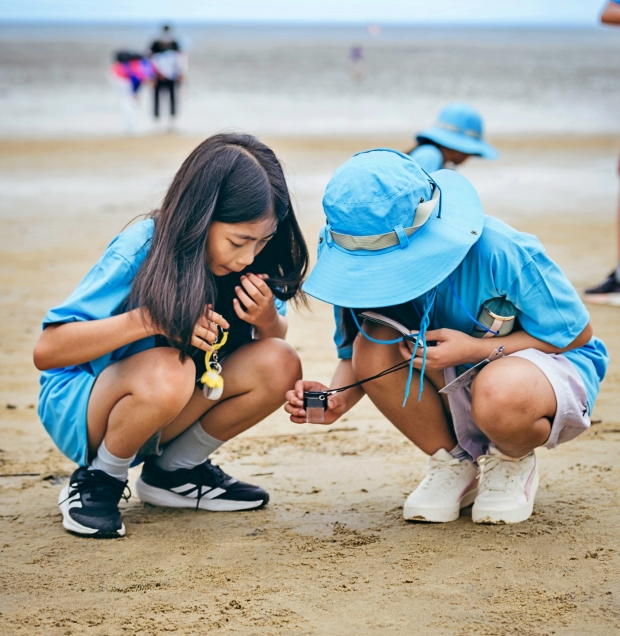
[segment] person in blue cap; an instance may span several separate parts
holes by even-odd
[[[356,154],[336,171],[327,187],[323,201],[327,222],[320,234],[318,261],[303,287],[306,293],[335,306],[336,327],[335,340],[340,361],[329,387],[333,389],[353,384],[408,360],[408,367],[351,389],[329,395],[324,424],[332,424],[365,395],[411,441],[430,456],[427,475],[404,503],[404,519],[443,522],[457,519],[461,509],[473,502],[472,519],[480,523],[517,523],[530,517],[539,480],[535,449],[541,446],[551,448],[572,439],[590,426],[590,415],[608,364],[606,346],[594,336],[589,315],[574,288],[534,236],[517,231],[496,218],[485,215],[474,187],[455,171],[442,170],[426,174],[412,158],[395,150],[379,149]],[[320,382],[301,380],[287,394],[286,410],[296,424],[308,420],[303,404],[304,391],[328,391]],[[438,392],[466,367],[494,357],[470,384],[446,395]],[[361,313],[370,309],[399,322],[418,335],[414,342],[390,327],[365,320]],[[417,395],[408,398],[410,382],[418,385]]]
[[[600,283],[585,290],[586,297],[592,302],[604,304],[608,303],[613,298],[620,298],[620,201],[617,210],[617,224],[616,228],[617,246],[617,264],[614,270]],[[611,0],[605,7],[600,17],[601,23],[612,26],[620,26],[620,0]],[[618,172],[620,175],[620,161],[618,164]]]
[[[433,172],[452,165],[456,166],[461,164],[471,156],[478,156],[492,160],[498,157],[498,151],[483,139],[483,123],[480,114],[468,104],[460,103],[453,103],[444,108],[440,113],[436,123],[429,128],[423,130],[416,136],[417,146],[407,153],[427,172]]]

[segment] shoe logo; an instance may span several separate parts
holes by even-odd
[[[70,493],[68,497],[63,501],[59,503],[67,503],[67,510],[70,510],[74,508],[82,508],[83,506],[81,499],[80,493],[77,491],[73,491],[75,492]]]
[[[170,490],[182,496],[190,498],[196,498],[204,496],[207,493],[213,489],[206,486],[199,486],[195,484],[188,483],[183,485],[172,488]]]

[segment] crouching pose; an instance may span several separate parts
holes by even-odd
[[[304,286],[305,292],[335,306],[337,347],[340,361],[330,387],[334,389],[356,383],[401,363],[404,368],[343,392],[330,394],[324,420],[327,425],[342,416],[366,393],[379,410],[412,442],[430,456],[427,475],[404,503],[405,519],[442,522],[457,519],[461,508],[473,503],[472,517],[475,522],[510,523],[524,521],[531,515],[539,478],[535,449],[541,446],[551,448],[572,439],[590,426],[589,416],[609,362],[603,342],[593,337],[589,316],[572,286],[533,235],[520,233],[495,218],[485,216],[475,190],[465,178],[451,171],[441,170],[427,175],[412,158],[395,151],[375,150],[356,155],[337,170],[327,188],[323,202],[328,221],[319,238],[319,260]],[[318,382],[300,381],[287,394],[287,409],[293,422],[306,422],[303,392],[329,390]],[[470,368],[491,356],[474,380],[447,394],[438,392]],[[361,315],[369,309],[418,333],[402,338],[397,330]]]
[[[123,536],[126,532],[117,506],[125,490],[130,465],[145,461],[136,489],[140,500],[156,505],[223,511],[258,508],[268,503],[268,494],[261,488],[235,480],[209,461],[210,454],[226,441],[259,422],[283,403],[285,391],[301,377],[301,364],[295,351],[283,340],[286,333],[285,301],[298,296],[308,260],[307,250],[292,208],[281,166],[272,151],[249,135],[217,135],[206,140],[191,153],[176,175],[159,210],[116,237],[93,268],[64,303],[48,312],[34,354],[35,365],[42,370],[39,417],[61,452],[79,465],[59,498],[65,529],[87,536]]]

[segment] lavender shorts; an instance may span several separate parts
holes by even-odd
[[[576,437],[590,426],[590,420],[587,410],[587,397],[586,390],[577,370],[567,358],[560,354],[546,354],[534,349],[527,349],[510,355],[523,358],[533,363],[546,375],[556,395],[557,407],[550,435],[543,446],[553,448]],[[475,424],[471,416],[471,393],[468,387],[448,395],[449,404],[453,419],[455,432],[459,444],[475,459],[487,451],[489,440]],[[445,382],[449,383],[456,378],[456,371],[453,366],[444,370]]]

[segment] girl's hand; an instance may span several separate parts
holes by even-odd
[[[211,345],[218,339],[219,333],[218,326],[225,330],[229,328],[229,324],[221,315],[206,306],[205,312],[196,324],[192,335],[191,344],[196,347],[204,351],[212,351]]]
[[[304,391],[329,391],[328,387],[318,382],[298,380],[295,385],[295,389],[287,392],[285,396],[287,401],[284,407],[285,411],[290,414],[290,420],[295,423],[306,423],[306,413],[303,407],[303,395]],[[343,393],[337,393],[328,397],[328,408],[325,413],[325,418],[323,424],[328,425],[333,423],[346,412],[346,402]]]
[[[240,278],[242,286],[237,286],[235,289],[238,298],[233,299],[233,307],[238,317],[247,322],[255,326],[259,331],[267,329],[278,319],[278,315],[274,302],[274,297],[271,290],[263,280],[267,278],[267,274],[256,275],[251,273]]]
[[[481,346],[482,340],[475,338],[456,330],[442,328],[442,329],[426,331],[426,341],[434,340],[438,342],[436,346],[427,346],[426,361],[426,368],[430,370],[442,370],[446,368],[463,364],[479,362],[489,354],[484,352]],[[410,360],[414,344],[403,340],[399,345],[399,349],[405,360]],[[414,368],[421,369],[422,363],[423,349],[420,342],[414,363]]]

